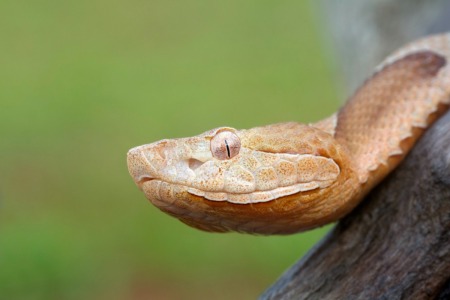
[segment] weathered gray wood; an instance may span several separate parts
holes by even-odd
[[[349,215],[339,222],[329,235],[292,267],[271,287],[262,295],[262,299],[450,299],[450,113],[447,114],[428,130],[402,164],[385,180]]]

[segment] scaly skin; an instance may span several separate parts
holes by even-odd
[[[398,165],[427,127],[446,110],[450,102],[450,34],[442,34],[417,41],[401,49],[388,58],[378,67],[376,72],[335,115],[314,124],[284,123],[242,130],[226,127],[217,128],[194,137],[161,141],[133,148],[128,153],[128,168],[133,179],[149,200],[161,210],[198,229],[217,232],[235,231],[257,234],[288,234],[302,231],[336,221],[353,209],[370,190]]]

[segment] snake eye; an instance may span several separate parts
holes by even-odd
[[[210,146],[212,154],[216,159],[223,160],[230,159],[237,155],[240,150],[241,144],[240,140],[238,136],[232,132],[228,131],[223,131],[218,133],[212,138]]]

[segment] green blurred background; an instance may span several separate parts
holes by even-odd
[[[338,106],[329,60],[321,50],[320,22],[308,1],[201,1],[126,1],[122,0],[36,1],[2,0],[0,6],[0,299],[254,299],[316,242],[321,238],[326,229],[284,237],[258,237],[234,234],[213,234],[197,231],[160,212],[148,202],[129,177],[125,158],[128,148],[164,138],[191,136],[221,125],[244,128],[284,121],[315,121],[332,113]]]

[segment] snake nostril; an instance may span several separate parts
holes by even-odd
[[[204,163],[199,160],[192,158],[191,157],[188,161],[188,165],[190,169],[194,171]]]

